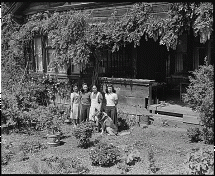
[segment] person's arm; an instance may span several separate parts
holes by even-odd
[[[99,93],[98,98],[98,104],[99,102],[98,111],[102,110],[101,109],[102,104],[103,100],[103,97],[101,93]]]
[[[74,99],[74,95],[75,94],[71,93],[71,112],[73,112],[73,105]]]
[[[79,96],[80,100],[80,104],[82,104],[82,92],[80,90],[80,98]]]
[[[87,93],[89,94],[89,102],[91,106],[91,96],[92,92]]]
[[[118,96],[115,92],[115,102],[114,102],[116,106],[118,103]]]

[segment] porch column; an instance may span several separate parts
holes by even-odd
[[[132,60],[133,72],[133,78],[136,79],[137,71],[137,48],[135,47],[133,47],[132,54],[133,52],[132,56]]]

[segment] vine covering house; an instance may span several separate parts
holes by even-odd
[[[202,4],[186,3],[173,4],[164,2],[152,3],[116,2],[55,2],[16,2],[11,5],[7,12],[13,14],[13,19],[22,25],[21,30],[24,31],[15,37],[22,40],[13,42],[19,46],[25,41],[23,56],[28,64],[28,70],[34,72],[39,73],[58,74],[59,78],[63,79],[68,78],[72,81],[81,83],[82,81],[90,83],[97,81],[99,77],[131,79],[135,84],[135,79],[153,80],[157,83],[163,84],[167,84],[170,90],[178,92],[180,83],[186,80],[189,72],[195,69],[204,62],[205,55],[213,65],[213,35],[212,31],[213,15],[213,6],[209,3]],[[155,99],[155,91],[147,94],[144,98],[150,96],[151,99]],[[190,18],[185,19],[188,13]],[[204,22],[200,26],[201,19]],[[186,15],[183,14],[187,8]],[[69,19],[71,23],[66,23]]]

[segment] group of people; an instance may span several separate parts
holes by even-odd
[[[95,116],[96,112],[103,112],[107,114],[112,120],[113,124],[117,126],[117,111],[116,106],[118,103],[118,97],[116,93],[116,92],[111,84],[107,85],[106,90],[104,97],[103,97],[102,93],[98,91],[96,84],[92,86],[92,91],[90,91],[87,84],[83,83],[80,92],[78,89],[78,85],[76,84],[73,85],[71,95],[71,112],[70,117],[73,121],[74,127],[79,123],[87,121],[91,121],[96,122],[96,120]],[[105,100],[105,109],[103,105],[103,104],[103,100]]]

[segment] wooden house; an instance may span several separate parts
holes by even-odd
[[[188,72],[198,68],[198,66],[204,63],[205,56],[207,56],[209,61],[213,64],[214,53],[212,52],[213,46],[212,39],[205,44],[199,44],[199,38],[185,33],[180,38],[180,40],[176,50],[167,51],[166,46],[160,45],[152,39],[146,40],[142,38],[138,47],[134,48],[132,44],[125,47],[114,53],[107,51],[101,52],[102,62],[99,75],[101,83],[105,86],[107,82],[113,83],[120,97],[120,102],[129,106],[137,105],[145,108],[150,104],[156,103],[156,99],[165,100],[165,90],[161,85],[168,85],[169,89],[175,94],[179,94],[182,90],[182,86],[188,82]],[[61,11],[73,9],[75,10],[84,9],[94,9],[92,22],[100,21],[105,22],[111,14],[116,8],[118,16],[122,15],[136,2],[44,2],[14,2],[8,12],[13,14],[15,20],[20,23],[24,23],[27,16],[40,12],[47,11]],[[30,59],[31,63],[29,69],[37,73],[48,73],[52,74],[52,70],[48,70],[47,67],[52,58],[52,48],[49,47],[49,43],[47,40],[45,46],[42,43],[42,37],[37,37],[32,44],[34,48],[33,54]],[[72,80],[81,83],[82,81],[90,83],[91,79],[90,78],[92,72],[89,68],[83,72],[75,66],[68,68],[62,68],[58,70],[58,74],[59,78]],[[163,17],[167,14],[170,4],[166,2],[151,2],[153,9],[153,13]]]

